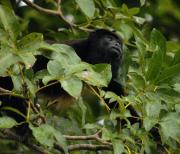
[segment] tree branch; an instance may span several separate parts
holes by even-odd
[[[37,10],[38,11],[44,12],[44,13],[52,15],[56,15],[57,16],[66,23],[72,28],[72,27],[85,31],[91,32],[92,30],[85,27],[80,27],[77,25],[68,21],[64,16],[62,12],[60,2],[61,4],[61,0],[57,0],[57,10],[52,10],[44,8],[28,0],[21,0],[29,6]]]
[[[94,134],[96,135],[82,136],[69,136],[65,135],[66,139],[69,140],[95,140],[105,145],[84,144],[78,144],[70,145],[67,147],[69,152],[71,151],[84,150],[94,151],[111,150],[111,151],[113,150],[112,145],[111,143],[104,141],[101,139],[100,139],[98,135],[99,133]],[[0,129],[1,134],[0,135],[0,139],[9,140],[15,141],[22,144],[26,146],[30,149],[34,151],[39,153],[40,154],[51,154],[50,152],[45,149],[40,147],[35,144],[34,144],[25,138],[16,134],[9,129]],[[54,144],[54,148],[58,150],[63,153],[64,153],[62,146],[56,143]]]
[[[18,94],[17,94],[9,90],[5,89],[1,87],[0,88],[0,96],[5,95],[3,96],[7,95],[16,97],[24,99],[26,98],[22,95]]]
[[[41,7],[38,5],[37,5],[34,3],[28,0],[23,0],[23,2],[27,4],[29,6],[30,6],[35,9],[39,11],[43,12],[47,14],[54,15],[58,15],[58,11],[56,11],[48,9]]]
[[[105,141],[99,137],[99,132],[93,135],[85,136],[73,136],[65,135],[63,136],[67,139],[65,140],[94,140],[102,144],[112,146],[112,143]]]
[[[113,150],[111,146],[105,145],[100,145],[86,144],[76,144],[68,146],[68,150],[69,152],[71,151],[84,150],[95,151],[99,151],[102,150],[100,151],[105,150]],[[56,149],[62,152],[63,152],[62,147],[58,144],[56,144],[54,145],[55,149]]]

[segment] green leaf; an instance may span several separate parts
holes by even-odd
[[[100,129],[101,127],[99,125],[95,124],[86,123],[88,124],[84,125],[83,129]]]
[[[161,119],[160,123],[159,123],[161,127],[160,126],[160,130],[162,135],[161,137],[163,138],[163,142],[169,139],[170,138],[172,138],[176,140],[177,141],[179,141],[180,135],[180,121],[178,117],[180,117],[180,113],[170,112],[166,115],[166,116]]]
[[[44,85],[49,84],[47,83],[54,80],[58,80],[53,76],[47,75],[48,76],[44,76],[42,80],[42,81]]]
[[[159,74],[161,70],[161,66],[164,59],[164,57],[166,50],[166,41],[163,35],[158,31],[154,29],[153,30],[151,33],[151,35],[150,44],[151,48],[154,52],[151,59],[150,58],[150,63],[149,63],[147,72],[146,73],[146,79],[150,81],[154,81]]]
[[[35,127],[31,125],[30,124],[30,128],[32,131],[33,135],[36,139],[38,141],[43,145],[51,147],[53,147],[54,143],[54,136],[52,132],[55,130],[50,126],[45,124],[44,124],[39,127]]]
[[[13,86],[14,90],[19,91],[23,90],[22,89],[22,81],[20,76],[15,75],[11,75],[12,83],[13,81]]]
[[[67,75],[71,75],[72,74],[81,72],[85,70],[89,70],[92,71],[93,69],[92,70],[93,65],[83,62],[80,62],[80,63],[72,65],[69,65],[67,69],[65,71],[66,76]]]
[[[26,52],[30,53],[29,52],[33,53],[32,52],[34,53],[35,52],[40,48],[41,48],[41,44],[43,43],[43,35],[39,33],[33,33],[29,34],[25,36],[19,41],[17,45],[20,53],[21,51],[22,53]]]
[[[66,63],[70,65],[79,63],[81,60],[76,53],[73,48],[67,45],[63,44],[53,44],[52,46],[54,50],[55,51],[61,55],[61,56],[56,55],[54,56],[57,56],[52,58],[60,61],[62,61],[62,58],[60,57],[64,56],[63,57],[66,61]]]
[[[150,131],[151,129],[158,121],[157,119],[150,117],[145,117],[143,121],[143,125],[144,125],[146,131]]]
[[[139,24],[141,25],[145,23],[143,22],[147,21],[145,19],[141,17],[133,16],[134,21]]]
[[[174,83],[174,88],[173,89],[179,93],[180,93],[180,83],[176,83],[175,85]]]
[[[102,76],[107,82],[108,84],[110,82],[112,77],[111,66],[110,64],[95,64],[94,66],[94,70],[102,75]]]
[[[113,154],[121,154],[125,152],[124,145],[122,141],[120,140],[114,139],[112,140],[113,148]]]
[[[180,74],[180,63],[175,65],[174,65],[164,70],[158,77],[155,82],[156,83],[158,83],[162,81],[170,78]]]
[[[62,66],[61,62],[60,62],[56,60],[53,60],[49,61],[47,65],[47,69],[50,74],[55,77],[62,77],[64,74],[64,68],[63,70]]]
[[[130,72],[129,75],[130,78],[132,83],[133,88],[138,89],[139,90],[144,88],[145,86],[145,80],[142,75],[139,74],[135,72]]]
[[[95,10],[95,5],[93,0],[76,0],[76,2],[79,6],[84,14],[90,18],[92,18],[94,16]]]
[[[35,56],[31,53],[21,53],[23,54],[18,54],[19,56],[22,60],[22,61],[25,65],[26,69],[27,69],[31,68],[34,64],[36,60]]]
[[[81,110],[82,114],[82,126],[86,125],[85,124],[85,120],[87,111],[87,108],[81,97],[80,97],[79,101],[76,102]]]
[[[0,67],[1,65],[0,70],[0,76],[5,76],[8,74],[6,72],[9,67],[14,64],[18,62],[19,61],[19,57],[11,53],[7,53],[7,54],[1,57],[0,58]]]
[[[180,42],[178,41],[167,41],[167,51],[174,52],[175,52],[180,49]]]
[[[147,116],[150,117],[158,118],[161,110],[162,109],[164,108],[163,105],[162,105],[160,100],[155,100],[155,98],[152,100],[148,100],[150,101],[146,104],[145,109]]]
[[[76,98],[80,97],[83,85],[81,80],[80,80],[76,77],[75,76],[71,76],[70,78],[64,80],[60,80],[60,81],[62,88],[72,96]]]
[[[91,65],[89,64],[88,63],[89,67],[88,65],[87,67],[84,71],[76,73],[75,74],[78,78],[89,84],[94,85],[92,86],[106,87],[110,81],[112,76],[111,72],[111,68],[110,65],[106,64],[98,64],[94,65],[91,69]],[[87,65],[82,65],[83,70],[86,66]]]
[[[94,71],[92,71],[86,70],[88,71],[83,71],[79,73],[74,74],[78,77],[78,78],[91,85],[101,87],[106,87],[108,85],[108,81],[107,81],[98,73]]]
[[[60,132],[59,132],[54,128],[51,126],[47,124],[44,124],[38,127],[34,127],[33,125],[30,125],[30,129],[32,130],[33,135],[39,143],[40,143],[45,146],[52,147],[54,146],[55,140],[55,138],[62,147],[63,147],[67,154],[67,149],[65,140],[63,136],[62,136]]]
[[[17,125],[17,122],[13,119],[9,117],[0,117],[0,128],[4,129],[5,128],[12,128],[12,127]]]
[[[152,140],[149,136],[145,135],[143,138],[143,142],[144,146],[142,147],[146,150],[145,151],[144,153],[151,154],[157,153],[157,149],[158,149],[156,145],[155,141]]]
[[[20,32],[20,25],[14,13],[10,8],[0,5],[0,25],[1,23],[4,29],[9,35],[13,41],[15,41]]]
[[[132,8],[128,10],[128,14],[131,16],[133,16],[139,13],[139,8]]]
[[[143,6],[145,4],[146,0],[140,0],[141,6]]]
[[[112,134],[113,133],[108,130],[109,129],[103,128],[102,131],[102,139],[105,140],[111,140],[113,138]]]

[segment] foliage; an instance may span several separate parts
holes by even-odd
[[[14,85],[13,90],[9,92],[9,96],[14,95],[27,99],[30,103],[24,123],[28,123],[32,132],[28,137],[34,143],[53,153],[57,153],[59,151],[67,153],[70,148],[75,142],[68,138],[71,135],[88,136],[95,134],[92,138],[96,141],[90,141],[87,137],[85,141],[77,141],[80,145],[84,142],[91,145],[96,143],[98,148],[102,143],[104,149],[111,150],[113,147],[114,154],[127,153],[160,153],[159,148],[168,153],[178,153],[180,134],[180,123],[179,119],[180,113],[180,46],[175,42],[169,42],[158,29],[154,29],[147,31],[144,18],[137,16],[141,8],[145,5],[146,1],[141,0],[141,6],[138,8],[130,8],[125,4],[121,5],[115,0],[95,0],[87,1],[83,0],[67,1],[63,1],[59,4],[52,0],[38,1],[33,2],[40,6],[53,10],[60,9],[62,14],[54,15],[46,12],[40,12],[28,6],[21,7],[17,2],[4,1],[0,1],[0,77],[11,77]],[[67,40],[80,38],[86,36],[88,32],[97,28],[115,29],[118,34],[120,34],[124,41],[124,60],[119,79],[123,84],[128,95],[123,97],[118,96],[111,92],[105,92],[102,88],[107,86],[111,78],[111,72],[110,65],[106,64],[91,65],[82,61],[76,54],[72,48],[67,45],[57,43],[55,44],[48,44],[45,40],[49,39],[58,40]],[[41,89],[38,84],[40,80],[46,85],[42,88],[48,87],[49,82],[60,82],[63,89],[76,100],[75,104],[64,111],[58,111],[58,114],[36,100],[38,91]],[[34,73],[32,67],[36,60],[36,55],[43,55],[50,59],[47,65],[47,69]],[[0,116],[0,126],[1,130],[0,137],[4,138],[3,129],[21,125],[8,116]],[[105,103],[104,99],[109,99],[110,102],[117,102],[119,108],[110,110]],[[129,110],[129,105],[138,113],[139,117],[135,117]],[[117,118],[126,121],[126,125],[119,128],[119,124]],[[31,153],[31,149],[27,149],[21,145],[15,150],[22,150]],[[86,85],[86,89],[90,89],[91,96],[82,92],[84,90],[83,85]],[[129,118],[133,117],[137,119],[136,123],[131,124]],[[37,107],[37,102],[41,105],[37,113],[32,109]],[[0,144],[5,144],[10,149],[9,142],[0,141]],[[24,114],[12,108],[10,109],[19,114]],[[98,153],[113,153],[110,151],[103,151]],[[24,92],[24,85],[27,85],[27,91]],[[56,148],[58,144],[62,148]],[[0,150],[6,151],[6,147]],[[0,91],[0,96],[4,93]],[[83,153],[91,153],[87,151]]]

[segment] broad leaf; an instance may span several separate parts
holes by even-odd
[[[18,54],[19,56],[22,60],[21,60],[25,65],[26,69],[27,69],[31,68],[34,64],[36,60],[35,56],[31,53],[23,53],[21,54],[22,53]]]
[[[177,141],[179,140],[180,136],[180,121],[178,117],[180,117],[180,113],[171,112],[169,113],[164,117],[162,118],[160,123],[159,123],[161,127],[160,126],[160,130],[162,134],[163,141],[165,141],[169,139],[170,138],[172,138],[176,140]]]
[[[73,48],[67,45],[63,44],[53,44],[52,46],[55,51],[61,54],[61,55],[60,57],[59,56],[55,57],[52,57],[57,60],[59,59],[57,58],[60,58],[59,60],[61,61],[61,57],[62,56],[64,56],[65,59],[66,57],[66,62],[69,64],[76,64],[80,62],[81,60],[75,52]]]
[[[30,128],[32,131],[33,135],[37,140],[38,141],[43,145],[50,147],[53,147],[55,142],[57,141],[55,140],[57,140],[59,144],[63,147],[67,154],[67,152],[66,143],[64,138],[61,134],[61,133],[56,130],[51,126],[47,124],[44,124],[39,127],[35,127],[31,125],[30,124]]]
[[[2,129],[7,128],[12,128],[12,127],[17,125],[17,122],[13,119],[9,117],[0,117],[0,128],[4,128]]]
[[[93,17],[95,12],[95,8],[94,1],[92,0],[76,0],[76,2],[79,6],[85,15],[89,17],[90,18],[92,18]]]
[[[41,45],[43,41],[43,35],[39,33],[31,33],[25,36],[19,41],[17,45],[20,52],[24,53],[25,52],[34,52],[32,53],[36,52],[40,47],[41,49]]]
[[[64,74],[64,68],[63,70],[62,66],[61,62],[60,62],[56,60],[51,60],[53,61],[49,61],[47,65],[47,69],[50,74],[55,77],[59,77],[59,78],[63,76]]]
[[[13,41],[15,41],[15,40],[19,34],[20,32],[20,25],[14,13],[10,8],[0,5],[0,25],[1,23],[4,29],[10,36]]]
[[[174,65],[166,69],[160,74],[156,80],[156,83],[158,83],[169,78],[173,77],[177,75],[180,75],[180,63],[175,65]]]
[[[146,131],[150,131],[153,126],[158,122],[158,120],[152,117],[145,117],[143,121],[143,125],[144,125]]]
[[[113,152],[114,150],[113,154],[121,154],[125,152],[124,146],[122,141],[120,140],[114,139],[112,140],[113,148]]]
[[[82,89],[83,85],[81,80],[80,80],[76,77],[75,76],[71,76],[71,77],[67,79],[61,80],[60,81],[62,88],[72,96],[76,98],[78,98],[81,94]]]
[[[7,54],[1,57],[0,58],[0,67],[1,65],[0,70],[0,76],[5,76],[8,74],[6,72],[9,67],[14,64],[18,62],[19,61],[19,57],[11,53],[7,53]]]
[[[150,44],[151,48],[154,52],[150,61],[146,75],[146,79],[150,81],[154,81],[159,74],[161,70],[161,66],[164,59],[164,56],[166,52],[166,41],[163,35],[158,31],[154,29],[153,30],[151,34]]]

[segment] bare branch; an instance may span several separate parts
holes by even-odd
[[[34,3],[28,0],[23,0],[24,4],[25,3],[29,6],[30,6],[35,9],[39,11],[44,12],[48,14],[54,15],[58,15],[58,12],[53,10],[48,9],[41,7],[38,5],[37,5]]]
[[[85,27],[80,27],[77,25],[68,21],[64,16],[62,12],[60,4],[61,2],[61,0],[57,0],[57,10],[52,10],[44,8],[28,0],[21,0],[29,6],[37,10],[38,11],[44,12],[44,13],[52,15],[56,15],[57,16],[66,23],[70,26],[70,28],[74,27],[75,28],[85,31],[91,32],[92,30]]]
[[[94,134],[96,135],[82,136],[71,136],[65,135],[63,136],[67,139],[65,140],[95,140],[100,143],[106,145],[112,146],[112,143],[105,141],[104,140],[100,138],[98,134]]]
[[[68,151],[83,150],[95,151],[104,150],[112,150],[112,147],[107,145],[99,145],[85,144],[74,144],[76,145],[72,145],[68,146]]]
[[[20,98],[25,99],[25,97],[21,95],[15,93],[9,90],[5,89],[1,87],[0,88],[0,96],[4,96],[7,95],[16,97]]]
[[[86,144],[76,144],[68,146],[68,150],[69,152],[71,151],[84,150],[95,151],[99,151],[102,150],[100,151],[105,150],[113,150],[111,146],[105,145],[100,145]],[[62,152],[63,152],[63,150],[61,146],[57,144],[54,145],[55,149],[56,149]]]

